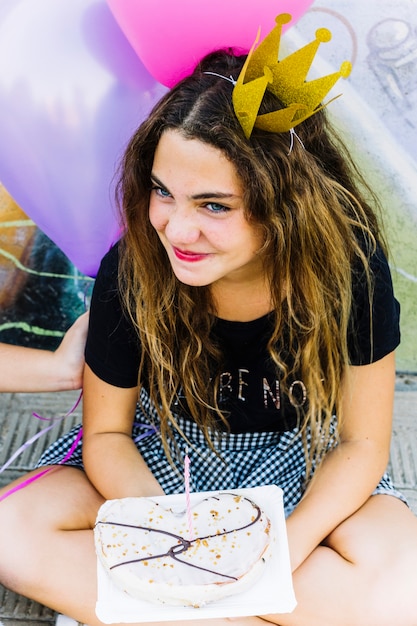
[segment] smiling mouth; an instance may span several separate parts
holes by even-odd
[[[191,251],[187,251],[181,250],[173,246],[173,251],[176,257],[180,260],[191,262],[196,262],[206,258],[210,255],[206,253],[199,253]]]

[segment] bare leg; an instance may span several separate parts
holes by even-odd
[[[103,625],[94,614],[97,594],[96,581],[96,560],[92,530],[98,509],[103,501],[81,470],[69,467],[58,467],[50,473],[0,502],[0,580],[6,587],[90,626]],[[226,619],[213,620],[197,620],[187,621],[187,626],[225,626],[230,622]],[[240,618],[234,623],[249,626],[266,623],[260,619],[254,618]],[[151,626],[159,626],[154,621]]]
[[[103,500],[80,470],[68,467],[58,467],[50,473],[10,496],[0,504],[0,579],[6,587],[81,621],[91,617],[91,608],[95,605],[96,589],[96,579],[94,545],[92,539],[92,531],[97,511]]]
[[[373,497],[356,513],[338,527],[329,537],[325,546],[318,547],[294,575],[294,585],[298,604],[293,614],[264,617],[282,626],[417,626],[417,519],[401,501],[390,496],[379,495]]]
[[[325,546],[319,546],[293,576],[298,606],[292,614],[264,616],[264,620],[285,626],[417,626],[417,519],[400,501],[388,496],[375,496],[331,534]],[[95,614],[96,590],[96,561],[92,531],[98,509],[103,500],[91,485],[83,472],[70,467],[60,467],[0,503],[0,579],[7,587],[91,626],[100,623]],[[223,626],[232,621],[237,625],[254,626],[265,624],[259,617],[190,621],[188,626]]]

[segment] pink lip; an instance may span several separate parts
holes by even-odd
[[[180,260],[190,262],[197,262],[203,259],[207,258],[208,254],[196,253],[191,251],[187,251],[181,250],[175,247],[173,247],[173,251],[176,257]]]

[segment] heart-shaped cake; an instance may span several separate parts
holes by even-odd
[[[255,502],[241,495],[225,492],[203,497],[188,510],[177,510],[164,507],[160,497],[158,502],[148,498],[128,498],[106,501],[99,510],[94,532],[97,555],[115,585],[132,596],[149,601],[166,604],[198,607],[245,590],[258,579],[270,550],[271,538],[271,525],[268,517]]]

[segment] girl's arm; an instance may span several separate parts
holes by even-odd
[[[138,496],[148,496],[163,495],[162,489],[142,458],[136,447],[131,435],[138,395],[138,388],[119,388],[104,382],[86,365],[84,377],[83,422],[83,461],[88,478],[103,497],[109,499]]]
[[[84,363],[84,350],[88,325],[88,312],[79,317],[66,333],[59,347],[54,351],[44,350],[0,343],[0,392],[43,392],[72,390],[81,388]]]
[[[340,435],[341,439],[338,447],[328,454],[316,473],[300,503],[287,520],[288,537],[293,571],[297,568],[318,545],[343,521],[360,508],[371,495],[385,470],[389,459],[395,379],[395,365],[394,352],[369,365],[350,367],[345,376],[343,384],[343,413],[344,417]]]

